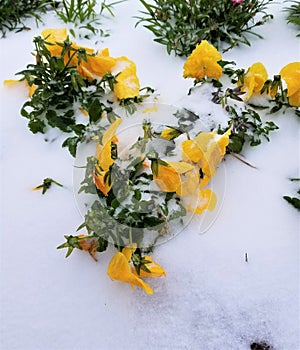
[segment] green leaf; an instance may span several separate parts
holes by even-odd
[[[89,116],[90,122],[97,122],[101,117],[101,115],[103,111],[103,105],[98,99],[94,99],[90,105],[88,109]]]
[[[38,119],[34,119],[29,121],[28,126],[31,132],[34,133],[34,134],[39,132],[44,133],[45,131],[46,126],[44,122],[42,120]]]
[[[300,210],[300,199],[299,199],[295,197],[284,196],[283,198],[295,208],[298,210]]]
[[[74,157],[76,157],[76,153],[78,144],[80,141],[81,140],[80,137],[74,136],[75,137],[70,137],[68,138],[63,142],[62,147],[68,147],[70,154]]]

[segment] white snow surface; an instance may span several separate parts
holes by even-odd
[[[282,199],[283,195],[295,195],[298,185],[289,181],[290,177],[299,177],[299,119],[290,113],[273,116],[280,129],[271,135],[271,142],[265,142],[257,148],[246,148],[242,155],[258,169],[251,168],[236,159],[228,157],[225,162],[226,174],[213,180],[222,183],[226,189],[222,207],[215,222],[203,235],[193,221],[175,238],[156,248],[152,257],[166,269],[167,277],[148,281],[156,292],[151,296],[136,288],[133,292],[129,285],[110,280],[106,273],[107,266],[114,252],[113,248],[100,255],[97,264],[84,252],[76,251],[66,260],[64,251],[55,248],[64,241],[64,234],[73,234],[82,221],[73,193],[73,158],[60,146],[66,135],[53,137],[44,143],[45,135],[32,135],[27,128],[27,121],[19,115],[20,108],[27,97],[25,87],[4,87],[1,83],[0,94],[0,145],[1,175],[0,294],[0,350],[59,350],[154,349],[247,350],[252,342],[265,341],[277,350],[299,350],[299,213]],[[100,49],[108,47],[112,56],[126,56],[136,63],[141,85],[155,87],[160,103],[192,106],[197,109],[197,101],[187,98],[187,92],[194,82],[182,78],[184,58],[167,55],[165,47],[153,42],[153,35],[140,25],[134,28],[141,6],[137,0],[131,0],[115,6],[115,17],[106,21],[104,25],[111,29],[109,37],[102,40],[81,43]],[[275,17],[273,21],[257,29],[264,39],[251,38],[252,46],[237,47],[223,55],[223,59],[236,61],[238,67],[247,67],[258,60],[264,63],[270,76],[279,72],[285,64],[300,60],[300,49],[295,28],[286,24],[283,0],[269,7]],[[16,34],[10,33],[0,41],[0,81],[13,78],[15,73],[34,60],[30,53],[33,49],[32,38],[44,28],[65,26],[52,16],[45,16],[45,24],[37,28],[31,20],[32,30]],[[63,188],[54,186],[44,195],[31,189],[50,176],[63,184]],[[203,101],[208,102],[204,97],[199,97],[199,112],[204,113]],[[218,106],[208,104],[207,111],[217,112]],[[248,262],[244,261],[247,252]]]

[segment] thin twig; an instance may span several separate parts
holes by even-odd
[[[237,159],[248,166],[255,169],[259,169],[257,167],[244,160],[237,155],[238,154],[232,153],[230,152],[229,154],[233,157]]]

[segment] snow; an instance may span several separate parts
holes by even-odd
[[[100,255],[97,264],[84,252],[76,252],[68,259],[64,259],[65,252],[55,250],[62,243],[64,234],[73,234],[82,221],[73,192],[73,158],[60,146],[65,137],[56,135],[44,143],[45,135],[32,135],[27,128],[27,121],[19,115],[19,110],[26,97],[25,87],[1,87],[0,96],[1,195],[0,276],[1,297],[0,304],[0,350],[41,350],[171,349],[248,350],[252,342],[266,342],[278,350],[300,350],[299,333],[299,218],[297,211],[282,199],[282,195],[294,195],[297,184],[290,182],[288,178],[299,177],[299,120],[289,113],[273,116],[280,129],[271,135],[271,141],[255,148],[247,148],[243,153],[246,160],[258,168],[254,169],[231,157],[227,157],[213,184],[222,195],[213,218],[209,218],[206,230],[195,220],[174,238],[156,248],[153,257],[167,271],[167,277],[149,281],[155,292],[153,296],[146,295],[142,290],[131,291],[130,286],[112,281],[106,275],[107,266],[114,252],[113,248]],[[115,6],[115,17],[104,24],[111,29],[111,35],[99,42],[97,48],[109,47],[112,57],[126,56],[136,63],[141,85],[155,87],[159,103],[182,105],[185,101],[197,110],[197,102],[186,96],[193,81],[181,78],[184,59],[167,55],[165,48],[153,42],[152,34],[139,25],[135,30],[136,17],[141,6],[137,0],[131,0]],[[238,47],[223,55],[223,59],[236,61],[238,66],[246,68],[256,61],[263,61],[271,77],[287,63],[300,60],[300,49],[294,28],[286,24],[283,1],[279,1],[269,9],[275,16],[273,21],[257,30],[266,38],[262,40],[253,38],[251,47]],[[32,21],[32,30],[16,34],[10,33],[0,41],[0,80],[9,79],[31,62],[32,38],[44,28],[64,26],[52,17],[45,18],[45,25],[36,29]],[[50,176],[62,184],[63,188],[54,186],[43,196],[31,189]],[[199,99],[199,112],[206,113]],[[87,46],[95,47],[94,41]],[[244,261],[247,252],[248,262]]]

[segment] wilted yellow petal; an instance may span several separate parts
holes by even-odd
[[[203,153],[199,146],[198,146],[196,141],[192,140],[184,140],[181,145],[184,153],[183,156],[184,159],[188,159],[195,163],[198,163],[203,156]]]
[[[109,52],[108,49],[105,49],[101,51],[95,56],[89,56],[87,62],[83,60],[82,60],[80,65],[78,69],[80,73],[81,74],[89,79],[93,79],[96,77],[102,77],[106,74],[111,72],[112,69],[116,63],[116,59],[112,57],[109,56]]]
[[[67,38],[67,32],[66,28],[61,28],[63,29],[47,29],[43,30],[41,34],[44,39],[46,39],[47,42],[51,44],[52,45],[46,45],[47,49],[51,52],[51,56],[61,56],[62,48],[61,46],[57,45],[57,43],[63,43]]]
[[[204,210],[208,210],[213,211],[216,205],[217,201],[217,197],[215,193],[211,190],[210,189],[206,189],[204,190],[200,190],[199,193],[199,200],[197,204],[197,207],[195,208],[191,206],[187,206],[187,210],[191,211],[198,214],[202,214]]]
[[[183,174],[189,171],[194,170],[194,166],[189,163],[181,161],[177,162],[168,162],[168,165],[172,167],[178,174]]]
[[[170,166],[169,167],[161,165],[159,165],[158,168],[158,174],[153,174],[153,178],[162,191],[167,192],[176,192],[178,188],[180,188],[181,184],[181,180],[180,176],[176,171],[175,169]]]
[[[231,132],[230,128],[227,132],[222,135],[218,135],[215,133],[210,133],[214,136],[214,140],[212,141],[208,144],[204,155],[202,167],[203,173],[209,177],[211,177],[215,175],[217,169],[217,165],[221,162],[226,152],[226,148],[229,142],[229,137]]]
[[[151,271],[149,272],[147,272],[141,269],[140,272],[140,274],[138,276],[142,278],[147,277],[157,277],[166,276],[166,273],[164,269],[159,264],[154,261],[153,260],[151,256],[145,256],[144,259],[150,262],[146,264],[147,269]],[[137,274],[137,273],[135,269],[133,269],[133,272],[136,276]]]
[[[181,184],[179,188],[176,191],[177,194],[183,197],[193,194],[196,190],[199,185],[200,177],[199,172],[195,169],[191,171],[190,171],[185,174],[181,180]]]
[[[117,280],[123,282],[131,284],[132,286],[136,286],[143,289],[147,294],[153,294],[152,288],[140,278],[133,273],[132,272],[126,256],[122,252],[117,252],[113,257],[110,262],[107,271],[108,276],[113,280]]]
[[[101,143],[104,145],[112,140],[112,139],[115,135],[117,129],[122,122],[122,119],[120,118],[118,118],[111,124],[107,130],[103,135]]]
[[[263,87],[265,82],[268,78],[268,74],[263,64],[259,62],[257,62],[252,65],[248,70],[244,78],[244,82],[241,88],[242,91],[246,91],[245,101],[248,101],[254,93],[259,93]],[[239,85],[241,85],[241,82],[238,82]]]
[[[115,96],[119,99],[123,99],[136,97],[139,93],[140,85],[139,80],[136,74],[136,67],[135,63],[124,56],[116,58],[116,63],[112,70],[113,74],[118,74],[116,78],[117,82],[114,87],[114,92]]]
[[[17,83],[24,82],[19,80],[13,79],[7,79],[3,81],[4,85],[16,85]]]
[[[137,246],[137,244],[135,243],[131,246],[129,245],[123,248],[122,250],[122,254],[124,254],[128,262],[130,262],[132,255],[132,253],[136,250]]]
[[[158,112],[158,108],[156,107],[150,107],[152,108],[147,108],[142,111],[143,115],[144,114],[152,112]]]

